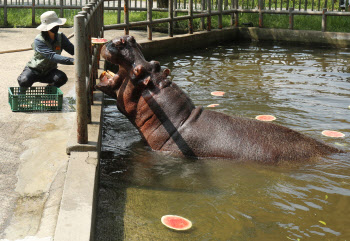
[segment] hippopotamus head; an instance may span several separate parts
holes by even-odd
[[[123,113],[124,111],[124,103],[128,103],[131,101],[124,99],[127,97],[134,98],[142,96],[142,89],[147,87],[151,89],[157,88],[160,89],[170,84],[170,80],[167,77],[170,73],[169,69],[165,69],[162,73],[160,63],[157,61],[146,61],[141,51],[141,46],[136,41],[134,37],[126,35],[127,36],[118,37],[110,41],[103,46],[101,50],[101,54],[104,59],[114,64],[119,65],[119,71],[115,75],[109,71],[108,73],[103,73],[100,77],[100,83],[95,87],[98,89],[112,97],[118,100],[118,95],[123,95],[118,102],[118,106]]]

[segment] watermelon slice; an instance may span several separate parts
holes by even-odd
[[[50,106],[55,107],[53,106],[58,106],[58,101],[54,100],[45,100],[41,101],[41,104],[44,106]]]
[[[218,104],[211,104],[206,107],[216,107],[220,105]]]
[[[210,95],[217,96],[222,96],[226,93],[222,91],[215,91],[210,93],[212,94]]]
[[[107,42],[108,42],[108,40],[103,38],[91,38],[92,45],[93,44],[103,44]]]
[[[271,121],[276,120],[276,117],[275,117],[271,115],[259,115],[254,118],[261,121]]]
[[[346,135],[342,133],[341,132],[328,130],[324,130],[323,132],[322,130],[322,134],[329,137],[333,137],[337,138],[339,137],[343,137]]]
[[[190,229],[192,226],[192,222],[185,218],[179,216],[173,215],[166,215],[161,218],[161,222],[167,227],[175,230],[182,231]]]

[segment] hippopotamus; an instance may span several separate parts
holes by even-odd
[[[106,72],[102,74],[96,88],[115,99],[119,111],[125,115],[138,130],[142,137],[153,150],[167,152],[177,155],[199,158],[226,158],[244,161],[254,161],[266,163],[277,163],[283,161],[302,161],[342,151],[284,126],[248,118],[227,115],[222,113],[206,109],[201,106],[196,107],[188,95],[175,83],[168,78],[171,70],[167,69],[162,70],[159,61],[146,61],[139,45],[133,36],[127,36],[118,37],[106,43],[101,50],[102,57],[107,61],[120,66],[117,74]]]

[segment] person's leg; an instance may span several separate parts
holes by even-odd
[[[17,79],[20,87],[30,87],[32,86],[34,82],[39,81],[39,77],[33,70],[26,66],[23,71],[19,76]]]
[[[47,75],[43,77],[41,82],[44,83],[48,83],[48,84],[56,87],[60,87],[66,83],[68,79],[65,73],[64,72],[57,69],[53,69],[55,70],[50,71]]]

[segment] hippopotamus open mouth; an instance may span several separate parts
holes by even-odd
[[[263,122],[252,119],[230,116],[215,111],[207,110],[202,107],[195,107],[190,98],[174,83],[168,77],[170,71],[166,68],[163,72],[158,61],[146,61],[141,51],[141,47],[132,36],[123,36],[114,39],[102,47],[101,54],[106,60],[119,66],[119,73],[104,72],[100,78],[100,83],[95,87],[108,95],[116,99],[118,108],[133,124],[139,131],[142,137],[153,150],[164,151],[191,157],[218,157],[249,161],[255,161],[267,163],[275,163],[281,161],[298,161],[309,160],[315,157],[332,153],[343,152],[338,149],[327,145],[290,129],[276,124]]]

